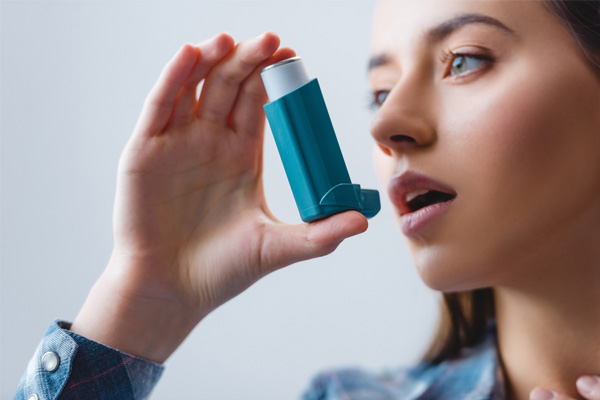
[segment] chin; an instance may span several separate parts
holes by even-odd
[[[482,272],[481,266],[471,266],[461,263],[457,263],[453,264],[452,262],[430,260],[426,262],[417,259],[413,256],[417,271],[422,281],[430,288],[436,291],[443,292],[457,292],[474,290],[489,287],[489,282],[483,282],[481,277],[476,277],[477,272]]]

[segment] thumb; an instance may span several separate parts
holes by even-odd
[[[366,217],[356,211],[348,211],[314,222],[295,225],[276,224],[265,238],[262,265],[269,266],[271,271],[275,270],[293,263],[326,255],[334,251],[342,241],[349,237],[365,232],[369,226]]]

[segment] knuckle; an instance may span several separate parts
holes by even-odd
[[[267,246],[268,248],[265,232],[267,228],[265,223],[259,223],[259,224],[256,230],[258,234],[256,239],[258,244],[256,247],[256,256],[255,256],[258,261],[258,268],[260,272],[261,276],[266,275],[272,266],[273,262],[272,262]]]
[[[222,70],[217,70],[216,73],[217,78],[224,84],[229,87],[233,88],[239,86],[241,83],[243,78],[238,75],[239,74],[232,73],[228,71]]]
[[[223,82],[226,86],[233,87],[241,85],[257,66],[260,60],[257,60],[259,52],[251,47],[251,40],[245,40],[239,44],[232,58],[221,68],[215,68],[215,74],[219,80]]]
[[[226,117],[223,113],[216,110],[210,108],[206,108],[203,113],[202,118],[207,121],[211,122],[215,124],[220,124],[220,120],[221,121]]]
[[[173,99],[168,99],[161,97],[157,97],[150,95],[148,96],[147,96],[144,102],[145,106],[153,108],[170,108],[174,106],[175,100]]]
[[[248,73],[256,68],[257,65],[261,62],[264,57],[264,49],[258,46],[256,38],[252,39],[248,39],[241,42],[236,50],[235,54],[235,58],[237,62],[241,69]]]
[[[264,104],[267,100],[267,95],[264,89],[250,82],[242,85],[241,94],[248,99],[251,103]]]
[[[245,72],[249,72],[255,68],[257,63],[256,62],[253,58],[253,53],[246,52],[242,51],[237,58],[237,61],[241,70]]]
[[[303,241],[304,247],[308,253],[313,255],[317,257],[326,255],[331,251],[326,244],[322,243],[322,239],[319,234],[309,227],[307,227],[304,234]]]

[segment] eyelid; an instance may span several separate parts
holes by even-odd
[[[466,50],[447,50],[443,52],[440,58],[440,61],[445,64],[445,68],[443,78],[450,76],[454,80],[459,80],[481,71],[490,67],[490,65],[496,60],[492,56],[481,51],[475,51],[464,49]],[[459,57],[465,57],[472,58],[483,61],[483,65],[463,74],[455,75],[450,75],[449,73],[452,67],[453,60]]]
[[[462,46],[451,50],[449,47],[443,50],[439,60],[443,63],[447,62],[449,58],[453,56],[464,55],[471,56],[477,58],[492,58],[488,51],[484,50],[477,46]]]

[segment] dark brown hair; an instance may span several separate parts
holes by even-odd
[[[489,322],[495,317],[494,294],[492,287],[470,291],[449,293],[443,293],[437,331],[430,346],[423,356],[422,361],[438,364],[442,361],[458,357],[462,348],[473,346],[482,340]],[[547,8],[573,36],[589,64],[600,78],[600,0],[544,0],[543,3]]]
[[[545,0],[543,3],[558,19],[563,25],[574,37],[585,57],[597,73],[600,74],[600,0]]]

